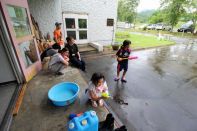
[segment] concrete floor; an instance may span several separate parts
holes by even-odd
[[[136,60],[129,61],[129,69],[127,73],[127,79],[128,81],[125,85],[120,82],[114,82],[113,79],[116,75],[116,69],[117,63],[114,57],[106,57],[95,59],[90,59],[90,58],[86,60],[87,66],[87,77],[90,78],[93,72],[102,72],[104,73],[112,95],[113,96],[119,97],[129,103],[129,105],[120,105],[110,98],[107,102],[123,122],[129,129],[129,131],[196,131],[197,129],[197,67],[197,43],[192,45],[188,44],[184,45],[182,44],[174,46],[133,52],[132,55],[140,57]]]
[[[97,112],[100,121],[104,120],[105,117],[108,112],[107,112],[106,108],[92,108],[87,102],[87,98],[85,95],[85,90],[87,86],[86,82],[82,76],[79,70],[74,68],[68,67],[65,71],[65,75],[61,76],[55,76],[48,73],[42,71],[28,83],[27,88],[22,105],[18,114],[13,120],[10,131],[65,131],[66,129],[66,125],[68,121],[68,115],[71,113],[77,113],[84,112],[88,110],[94,110]],[[75,103],[67,107],[56,107],[52,105],[47,96],[48,90],[54,85],[60,82],[64,82],[66,81],[73,82],[77,83],[80,87],[80,91],[79,96],[75,102]]]

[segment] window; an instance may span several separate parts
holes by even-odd
[[[74,38],[75,40],[76,38],[76,31],[67,31],[67,36],[70,36]]]
[[[107,19],[107,26],[114,26],[114,19]]]
[[[7,7],[8,13],[11,19],[11,23],[14,29],[15,33],[15,34],[17,38],[29,35],[31,35],[31,30],[30,26],[29,21],[26,10],[25,8],[15,6],[7,5]]]
[[[66,24],[66,28],[69,29],[75,29],[75,19],[73,18],[66,18],[65,20]]]
[[[87,31],[79,31],[79,37],[80,41],[82,39],[87,39]]]
[[[24,62],[26,67],[28,67],[38,60],[37,53],[34,41],[32,40],[28,41],[26,41],[19,44],[20,53]]]
[[[78,19],[79,27],[80,28],[87,28],[87,20],[85,19]]]

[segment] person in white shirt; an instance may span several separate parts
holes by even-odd
[[[62,72],[64,68],[66,68],[69,64],[69,52],[67,48],[64,48],[61,50],[56,54],[51,57],[49,64],[49,70],[53,72],[58,75],[63,75],[64,73]]]
[[[100,73],[94,73],[92,76],[90,83],[89,81],[89,86],[87,92],[88,96],[92,103],[93,108],[94,107],[97,107],[99,104],[99,106],[103,106],[103,98],[102,93],[108,92],[108,90],[107,83],[106,83],[104,75]]]

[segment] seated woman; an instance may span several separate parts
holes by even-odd
[[[67,48],[64,48],[61,50],[56,54],[51,57],[49,64],[49,70],[53,72],[58,75],[63,75],[64,73],[62,72],[64,68],[66,68],[69,64],[69,57],[68,59],[69,55],[69,52]]]
[[[108,92],[108,90],[107,83],[106,83],[104,75],[100,73],[94,73],[92,76],[90,83],[89,81],[89,86],[87,92],[88,96],[92,103],[93,108],[94,107],[97,107],[99,104],[99,106],[103,106],[103,98],[102,93]]]

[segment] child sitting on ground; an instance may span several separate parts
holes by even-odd
[[[107,83],[106,83],[104,75],[100,73],[94,73],[92,76],[90,83],[89,81],[88,94],[90,101],[91,99],[92,105],[93,107],[97,107],[99,104],[99,106],[103,106],[103,100],[102,93],[103,93],[107,92],[108,94],[108,90]]]
[[[126,83],[127,82],[125,78],[126,73],[128,69],[128,59],[131,52],[131,49],[129,47],[131,43],[131,41],[129,40],[125,40],[124,39],[123,44],[116,54],[118,63],[117,70],[117,77],[113,80],[118,81],[119,79],[120,73],[123,69],[124,70],[121,80],[121,81]]]

